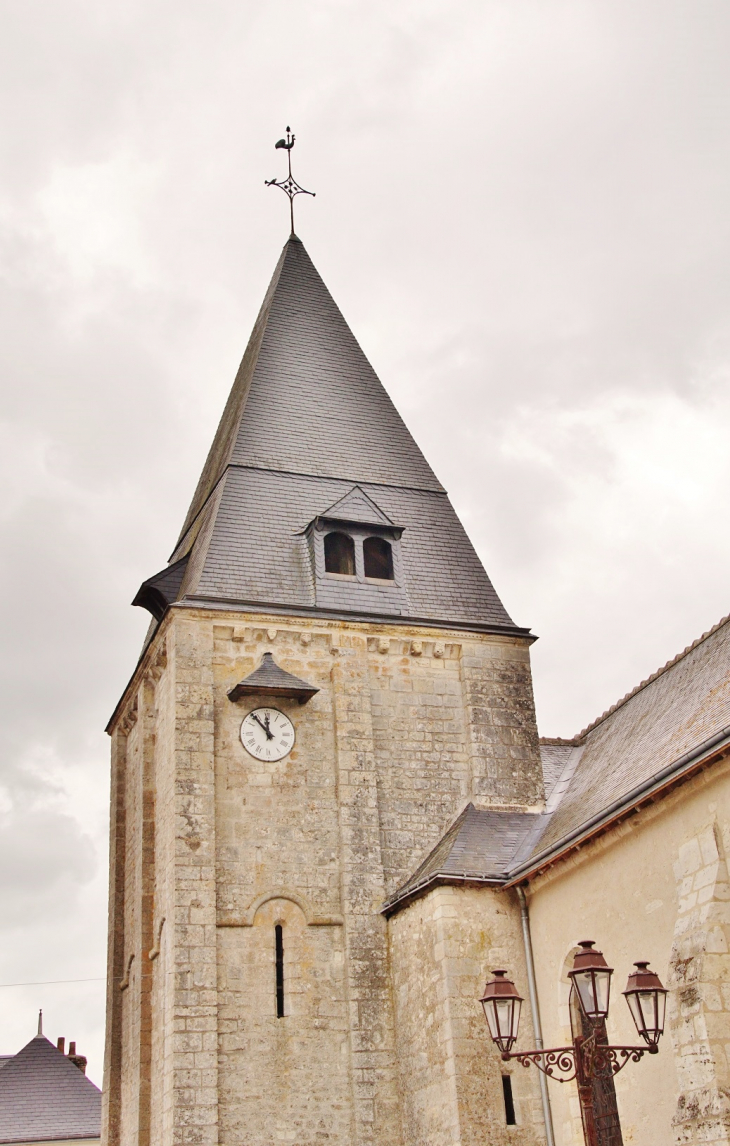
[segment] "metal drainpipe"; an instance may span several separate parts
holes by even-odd
[[[543,1050],[543,1042],[540,1018],[529,917],[526,897],[522,887],[517,885],[516,890],[520,904],[521,920],[526,961],[528,982],[528,989],[532,1014],[536,1046],[538,1050]],[[538,1071],[547,1146],[555,1146],[554,1134],[551,1109],[546,1077],[542,1071]]]

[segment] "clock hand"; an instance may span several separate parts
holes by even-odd
[[[270,731],[268,724],[268,716],[266,723],[262,722],[256,713],[251,713],[252,718],[256,721],[265,733],[268,740],[269,739],[273,739],[273,735]]]

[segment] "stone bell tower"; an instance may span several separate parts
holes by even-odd
[[[472,1103],[447,1055],[438,1013],[431,1031],[399,1013],[410,977],[424,972],[391,942],[385,904],[466,806],[534,811],[543,801],[529,666],[530,633],[510,620],[438,481],[366,359],[298,238],[291,236],[279,259],[170,563],[142,585],[134,601],[153,615],[144,650],[109,725],[112,747],[110,914],[103,1142],[108,1146],[263,1146],[279,1142],[300,1146],[419,1146],[482,1141],[491,1103],[501,1102],[500,1073],[485,1075],[486,1092]],[[458,1131],[429,1129],[414,1079],[431,1052],[435,1065],[430,1101]],[[488,965],[473,943],[468,955],[480,977]],[[490,1143],[513,1141],[493,1128]]]

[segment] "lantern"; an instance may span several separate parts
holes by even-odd
[[[521,1008],[523,999],[517,991],[513,982],[509,979],[505,970],[495,970],[493,979],[486,984],[484,995],[481,999],[492,1039],[502,1052],[503,1056],[508,1055],[517,1038]]]
[[[667,991],[656,974],[648,969],[648,962],[635,962],[636,970],[629,975],[626,989],[623,993],[628,1004],[638,1032],[649,1045],[649,1050],[655,1053],[658,1049],[658,1042],[664,1028],[665,1012]]]
[[[582,1010],[588,1019],[595,1022],[606,1018],[609,1010],[610,983],[613,969],[608,967],[602,953],[593,949],[594,941],[581,941],[578,946],[582,949],[575,955],[573,968],[569,973],[578,996]]]

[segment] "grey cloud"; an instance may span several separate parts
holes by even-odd
[[[71,817],[48,810],[29,810],[0,820],[0,917],[6,930],[27,928],[30,920],[42,919],[46,925],[58,925],[71,910],[77,910],[82,888],[95,874],[96,858],[92,843]]]

